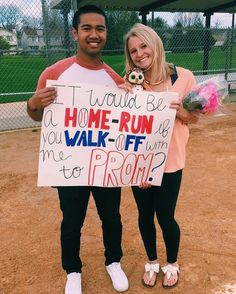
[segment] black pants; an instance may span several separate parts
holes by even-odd
[[[153,186],[147,189],[141,189],[137,187],[132,187],[133,192],[138,209],[139,215],[138,220],[139,224],[139,228],[144,244],[147,255],[150,261],[157,259],[156,236],[156,230],[154,220],[154,216],[156,215],[161,228],[166,248],[167,258],[167,262],[172,263],[176,262],[179,248],[180,234],[180,230],[178,225],[174,218],[175,210],[182,177],[182,170],[172,173],[164,173],[162,184],[161,186]]]
[[[114,262],[119,262],[122,256],[121,240],[122,236],[122,230],[121,217],[119,212],[121,189],[119,188],[84,187],[76,187],[57,187],[60,201],[60,205],[63,215],[63,219],[61,225],[61,239],[62,261],[62,267],[67,273],[74,272],[81,272],[82,264],[79,254],[80,252],[80,245],[81,229],[83,225],[86,214],[90,193],[92,192],[100,219],[102,223],[103,235],[103,241],[105,249],[105,264],[107,265]]]

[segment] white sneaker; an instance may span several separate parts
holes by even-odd
[[[67,280],[65,288],[65,294],[82,294],[81,279],[81,273],[78,273],[74,272],[67,275]]]
[[[127,278],[124,272],[121,267],[120,263],[116,262],[113,263],[105,267],[112,281],[113,286],[116,291],[121,292],[127,291],[129,287],[129,283]]]

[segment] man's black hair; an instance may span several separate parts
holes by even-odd
[[[98,7],[94,5],[86,5],[81,7],[80,7],[74,15],[72,24],[73,28],[78,29],[78,26],[80,22],[80,15],[88,13],[96,13],[101,15],[104,16],[106,25],[107,25],[107,17],[104,11]]]

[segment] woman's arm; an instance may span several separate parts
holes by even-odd
[[[198,120],[199,119],[198,114],[195,113],[195,114],[192,113],[183,108],[183,107],[181,104],[177,112],[176,113],[176,118],[177,118],[183,121],[183,123],[187,124],[190,123],[196,123]]]
[[[198,114],[195,113],[195,114],[192,113],[183,108],[182,102],[179,100],[175,100],[170,103],[170,108],[175,109],[176,111],[176,118],[180,119],[182,122],[186,124],[191,123],[196,123],[198,120]]]

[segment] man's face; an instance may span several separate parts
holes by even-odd
[[[93,57],[99,55],[100,55],[101,51],[105,45],[106,41],[106,25],[104,16],[96,13],[88,13],[80,15],[80,22],[78,26],[78,30],[77,31],[73,28],[72,32],[75,39],[78,43],[79,47],[79,55],[82,56],[84,55]]]

